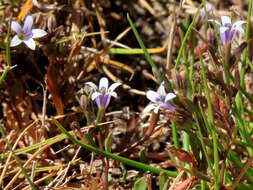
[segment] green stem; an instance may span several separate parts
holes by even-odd
[[[182,56],[183,50],[185,48],[186,42],[187,39],[190,34],[190,32],[191,32],[194,25],[196,21],[196,19],[199,15],[200,9],[203,5],[204,3],[202,2],[198,9],[197,10],[197,11],[190,25],[187,30],[185,35],[182,41],[181,46],[179,50],[179,51],[176,61],[174,69],[176,70],[179,65],[181,56]]]
[[[197,119],[197,125],[196,125],[198,130],[197,134],[200,140],[203,152],[204,152],[204,156],[205,156],[208,166],[212,173],[214,174],[214,170],[213,170],[210,158],[208,155],[206,146],[203,139],[204,139],[204,137],[201,131],[200,123],[199,123]],[[195,116],[197,117],[196,114]]]
[[[100,108],[99,110],[96,118],[96,122],[94,123],[98,124],[102,122],[105,112],[105,108]]]
[[[103,189],[107,190],[108,188],[108,170],[109,168],[108,163],[109,161],[107,157],[106,157],[102,159],[103,163],[103,173],[102,178],[104,182],[104,187]],[[99,134],[97,140],[98,138],[99,147],[102,152],[104,149],[104,140],[106,132],[105,128],[99,128]],[[105,108],[99,108],[96,119],[96,124],[97,124],[101,123],[105,114]]]
[[[7,65],[8,65],[7,68],[5,68],[0,78],[0,84],[3,82],[7,75],[11,66],[11,62],[10,47],[10,23],[8,29],[7,33],[7,37],[6,35],[7,39],[6,46],[6,51]]]
[[[213,112],[211,99],[210,92],[208,85],[206,76],[205,71],[205,69],[202,58],[200,55],[201,73],[202,79],[204,84],[206,97],[207,99],[208,109],[209,123],[210,127],[211,125],[211,132],[213,143],[214,161],[214,188],[215,190],[219,190],[219,160],[218,149],[218,145],[216,133],[214,127],[214,116]]]
[[[130,25],[137,40],[140,46],[144,53],[145,57],[152,69],[152,71],[154,75],[158,81],[159,84],[163,81],[164,75],[160,72],[155,64],[152,59],[147,49],[144,44],[144,43],[139,34],[131,19],[129,15],[127,13],[127,19]]]
[[[230,82],[232,79],[228,76],[230,75],[229,66],[229,60],[231,56],[231,42],[230,42],[224,45],[224,60],[223,58],[222,63],[224,71],[225,77],[225,81],[229,89],[229,98],[231,95],[231,91],[232,93]]]
[[[177,131],[176,123],[173,121],[172,122],[172,136],[174,144],[174,145],[178,150],[179,148],[179,141]]]
[[[243,87],[244,87],[244,81],[246,70],[246,65],[249,51],[249,47],[247,47],[244,51],[242,65],[240,75],[240,86]],[[244,40],[248,41],[251,37],[250,33],[251,25],[251,20],[250,22],[252,12],[252,8],[253,0],[250,0],[249,2],[248,9],[247,20],[246,35],[246,39]]]
[[[74,143],[79,145],[86,149],[102,156],[116,160],[133,167],[140,169],[140,170],[149,171],[156,174],[160,174],[162,172],[166,173],[169,176],[174,178],[178,175],[177,174],[176,172],[169,171],[164,169],[158,168],[153,167],[139,162],[128,159],[124,157],[119,156],[108,152],[102,151],[99,149],[90,145],[85,144],[82,142],[78,140],[67,131],[58,121],[53,118],[52,119],[52,123],[56,125],[69,139]]]

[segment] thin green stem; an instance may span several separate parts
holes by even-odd
[[[96,124],[98,124],[102,122],[105,112],[105,108],[100,108],[98,111],[96,119]]]
[[[157,67],[154,63],[151,57],[148,52],[146,47],[145,47],[144,43],[141,38],[131,19],[129,15],[130,14],[127,14],[127,18],[130,25],[139,44],[142,49],[147,60],[151,67],[157,69]]]
[[[206,97],[207,97],[208,111],[209,120],[209,124],[211,127],[211,132],[213,143],[214,161],[214,188],[215,190],[219,190],[219,162],[218,145],[216,133],[214,127],[214,116],[213,112],[211,99],[210,92],[208,85],[206,76],[205,71],[205,69],[202,58],[200,55],[201,73],[202,79],[204,84]]]
[[[248,57],[249,49],[249,47],[247,47],[244,51],[242,65],[240,75],[240,86],[243,87],[244,87],[244,81],[246,70],[246,65]],[[249,3],[248,7],[247,22],[245,40],[248,41],[251,37],[250,33],[251,23],[250,18],[251,20],[252,10],[252,6],[253,0],[250,0]]]
[[[197,10],[197,11],[190,25],[187,30],[185,35],[182,41],[181,46],[179,50],[179,51],[176,61],[174,69],[176,70],[179,65],[180,61],[183,51],[184,47],[185,49],[186,42],[190,33],[191,32],[194,25],[196,21],[196,19],[199,15],[200,9],[203,5],[203,2],[202,2],[198,9]]]
[[[178,150],[179,146],[179,140],[177,132],[177,127],[175,122],[173,120],[171,125],[172,127],[172,136],[174,144],[174,145]]]
[[[212,173],[214,174],[214,170],[213,170],[211,161],[209,156],[208,155],[206,146],[203,139],[204,139],[204,137],[201,131],[200,123],[199,123],[197,119],[197,125],[196,125],[198,130],[197,134],[200,140],[203,152],[204,152],[204,156],[205,156],[208,166]],[[195,117],[197,117],[196,115]]]
[[[6,43],[6,51],[7,65],[8,65],[4,70],[0,78],[0,84],[2,84],[2,83],[6,77],[8,73],[11,66],[11,61],[10,46],[10,23],[8,26],[7,37],[6,35],[7,40]]]
[[[73,143],[77,144],[90,151],[105,157],[122,162],[123,163],[139,169],[145,171],[149,171],[156,174],[160,174],[162,172],[166,173],[169,176],[174,178],[178,175],[177,174],[176,172],[169,171],[164,169],[158,168],[153,167],[139,162],[128,159],[124,157],[119,156],[108,152],[102,151],[99,149],[90,145],[85,144],[82,142],[78,140],[67,131],[58,121],[53,118],[52,121],[52,123],[56,125],[62,132],[68,136],[68,137]]]
[[[127,19],[130,25],[137,40],[144,53],[145,57],[150,65],[152,69],[154,75],[158,80],[159,85],[163,80],[164,76],[165,75],[162,75],[153,61],[147,49],[144,44],[144,43],[139,34],[131,19],[129,15],[127,13]]]

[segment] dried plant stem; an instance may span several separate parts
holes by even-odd
[[[211,134],[213,142],[214,161],[214,174],[213,172],[214,178],[214,190],[219,190],[219,160],[218,147],[218,143],[215,129],[214,120],[214,115],[211,100],[210,92],[208,84],[207,79],[205,72],[205,68],[203,62],[203,60],[201,54],[200,55],[201,73],[201,74],[205,89],[205,94],[207,98],[208,110],[208,114],[210,118],[209,117],[208,123],[209,121],[208,125],[210,126],[211,130]]]
[[[8,165],[12,156],[12,152],[10,152],[6,161],[0,177],[0,186],[2,185],[4,177],[8,167]],[[12,149],[15,150],[20,140],[23,136],[27,130],[28,130],[35,125],[37,121],[35,121],[32,123],[23,130],[20,134],[13,146]]]
[[[131,160],[124,157],[123,157],[103,151],[100,150],[95,147],[85,144],[78,140],[69,133],[57,120],[53,119],[52,118],[52,123],[56,125],[65,135],[67,135],[70,140],[74,143],[79,145],[88,150],[98,154],[102,156],[116,160],[133,167],[138,168],[144,171],[149,171],[153,173],[159,174],[162,172],[166,173],[168,176],[172,177],[176,177],[178,173],[159,168],[157,168],[144,164],[143,163]]]
[[[159,118],[159,114],[157,114],[153,112],[150,118],[150,123],[148,128],[146,132],[145,133],[144,137],[142,138],[138,141],[129,147],[125,149],[118,154],[121,154],[127,152],[132,149],[136,147],[146,141],[152,134],[157,124]]]
[[[6,143],[8,147],[15,159],[20,169],[20,173],[17,175],[15,176],[17,176],[22,172],[26,178],[32,190],[36,190],[38,189],[32,181],[28,174],[27,173],[18,156],[16,155],[11,146],[8,142],[8,140],[6,136],[5,135],[4,129],[2,125],[0,125],[0,131],[2,136],[6,142]],[[10,185],[9,184],[12,184],[14,182],[14,180],[12,180],[12,183],[9,183],[4,189],[5,190],[9,189],[10,187]]]
[[[102,157],[103,169],[102,177],[103,183],[103,190],[108,190],[109,185],[108,182],[108,178],[109,162],[108,158],[104,157],[103,159]],[[99,145],[100,150],[104,151],[104,143],[105,135],[107,132],[107,130],[100,128],[99,129],[99,136],[98,134],[97,138]],[[96,122],[96,124],[98,124],[102,122],[105,114],[105,108],[99,108],[97,115]]]
[[[40,184],[40,183],[49,178],[53,177],[55,174],[54,173],[50,173],[46,175],[34,182],[36,185]],[[29,190],[30,187],[28,186],[22,189],[23,190]]]
[[[172,16],[172,20],[171,29],[169,35],[169,42],[167,48],[167,55],[166,66],[167,74],[169,74],[172,67],[172,57],[174,41],[174,37],[176,29],[177,23],[177,19],[178,13],[182,7],[182,4],[183,0],[180,0],[180,5],[178,9],[177,10],[174,3],[173,8],[174,6],[173,11],[174,9]],[[175,1],[174,2],[175,4]]]
[[[132,93],[139,95],[145,96],[146,94],[145,92],[140,90],[131,88],[129,85],[125,84],[124,83],[121,79],[117,77],[112,73],[109,70],[104,64],[102,67],[102,68],[105,73],[108,77],[109,78],[113,81],[116,82],[120,82],[122,83],[122,87]]]

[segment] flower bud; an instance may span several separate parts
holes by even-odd
[[[56,28],[57,27],[57,23],[56,18],[54,14],[49,14],[48,16],[47,23],[47,27],[49,31],[49,32],[53,32]]]
[[[88,100],[87,96],[83,95],[81,95],[79,103],[80,103],[80,107],[81,106],[84,108],[86,108],[88,104]]]
[[[207,40],[209,43],[210,44],[214,45],[215,39],[215,33],[213,29],[211,28],[210,27],[207,31]]]
[[[187,75],[185,71],[183,69],[182,71],[174,73],[172,73],[172,80],[174,85],[174,89],[181,92],[185,92],[187,87]]]

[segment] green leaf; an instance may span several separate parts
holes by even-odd
[[[134,190],[146,190],[147,188],[147,183],[144,177],[143,177],[139,179],[134,183]]]
[[[239,190],[252,190],[253,188],[253,184],[238,184],[236,189]]]
[[[140,161],[143,163],[148,163],[148,157],[147,159],[145,148],[144,148],[140,150]]]
[[[203,5],[203,2],[202,2],[198,9],[197,10],[197,11],[192,21],[187,30],[183,39],[181,43],[181,46],[179,50],[178,55],[176,59],[176,61],[174,69],[178,69],[176,68],[179,66],[181,55],[182,57],[183,50],[185,47],[187,39],[191,32],[193,27],[194,27],[195,23],[200,11],[200,9]]]
[[[158,81],[158,83],[161,83],[164,79],[164,75],[158,70],[157,66],[153,61],[148,51],[143,42],[143,41],[134,25],[129,15],[127,15],[128,22],[129,22],[135,36],[140,46],[144,53],[145,57],[152,69],[153,74]]]
[[[112,138],[112,132],[110,132],[106,138],[105,141],[105,151],[107,152],[111,152],[111,148]]]
[[[164,186],[166,182],[168,179],[168,175],[164,173],[161,173],[159,176],[159,189],[162,190],[164,189]]]
[[[130,17],[131,16],[127,15],[128,22],[129,22],[135,36],[140,46],[143,51],[146,58],[148,62],[152,68],[156,68],[157,70],[157,67],[153,61],[146,48],[143,42],[143,41],[140,36]]]

